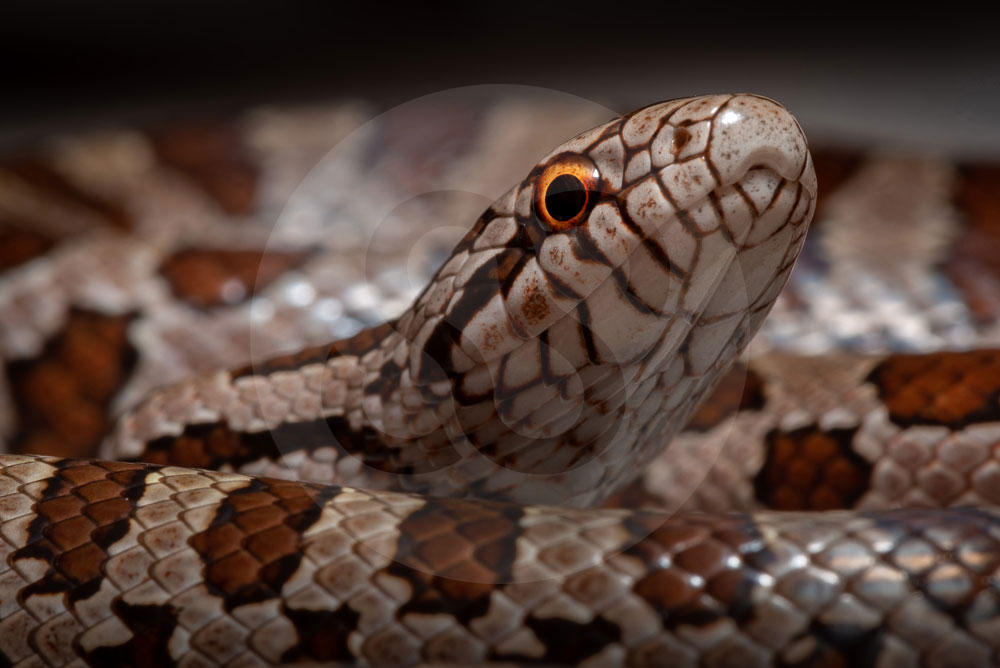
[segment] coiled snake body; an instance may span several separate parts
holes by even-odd
[[[654,459],[745,348],[786,283],[813,213],[818,185],[798,123],[777,103],[752,95],[726,95],[671,101],[643,109],[588,131],[555,150],[484,213],[402,317],[341,341],[232,371],[210,373],[155,392],[122,418],[97,461],[14,454],[0,456],[0,657],[9,665],[256,665],[298,662],[356,662],[380,665],[509,663],[705,665],[991,665],[1000,654],[1000,522],[989,504],[993,427],[983,425],[993,393],[990,352],[885,360],[853,358],[828,361],[854,393],[821,397],[812,432],[793,382],[767,400],[780,403],[785,426],[767,463],[731,460],[763,471],[756,484],[775,507],[803,509],[858,505],[863,511],[698,513],[679,506],[747,510],[753,482],[720,478],[695,465],[698,448],[679,437],[674,454],[685,458],[652,510],[589,508],[670,458]],[[945,471],[904,489],[889,462],[908,449],[917,459],[930,448],[967,475],[953,490]],[[915,411],[907,390],[940,397],[960,378],[972,377],[946,400]],[[745,430],[765,438],[776,418],[756,418]],[[837,429],[844,412],[864,415],[863,426]],[[913,504],[979,506],[949,509],[890,509]],[[803,364],[771,357],[763,369]]]

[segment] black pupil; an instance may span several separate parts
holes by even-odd
[[[587,192],[582,182],[576,177],[570,174],[562,174],[551,181],[545,195],[545,206],[550,216],[555,220],[563,222],[571,219],[578,215],[584,208],[587,202]]]

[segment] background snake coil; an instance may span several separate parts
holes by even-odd
[[[772,409],[732,418],[695,410],[760,328],[791,272],[814,211],[818,183],[801,128],[780,105],[758,96],[726,94],[656,104],[587,131],[558,148],[482,215],[403,316],[340,341],[231,371],[208,373],[151,393],[121,418],[96,461],[14,453],[0,456],[0,659],[4,665],[261,665],[297,662],[356,662],[380,665],[511,663],[610,665],[994,665],[1000,660],[1000,523],[991,506],[997,355],[989,351],[889,358],[766,356],[738,369],[736,401]],[[661,509],[595,508],[642,472],[648,484],[617,496]],[[832,379],[822,391],[806,390],[787,372]],[[767,457],[727,447],[770,440]],[[918,462],[915,485],[896,466],[907,457]],[[820,513],[764,511],[760,504],[794,510],[857,507]],[[91,331],[110,339],[122,334],[98,321]],[[964,472],[956,484],[938,461]],[[686,423],[664,457],[656,456]]]

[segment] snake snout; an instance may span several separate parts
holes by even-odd
[[[734,95],[718,108],[713,116],[706,157],[713,167],[720,185],[731,185],[738,182],[751,168],[764,167],[772,170],[785,180],[799,181],[813,198],[816,193],[816,180],[804,133],[794,116],[782,105],[765,97],[748,94]]]

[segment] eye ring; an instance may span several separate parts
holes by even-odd
[[[544,169],[536,182],[534,193],[534,208],[537,218],[551,229],[560,232],[565,232],[582,224],[599,197],[600,173],[592,161],[582,156],[572,155],[558,159]]]

